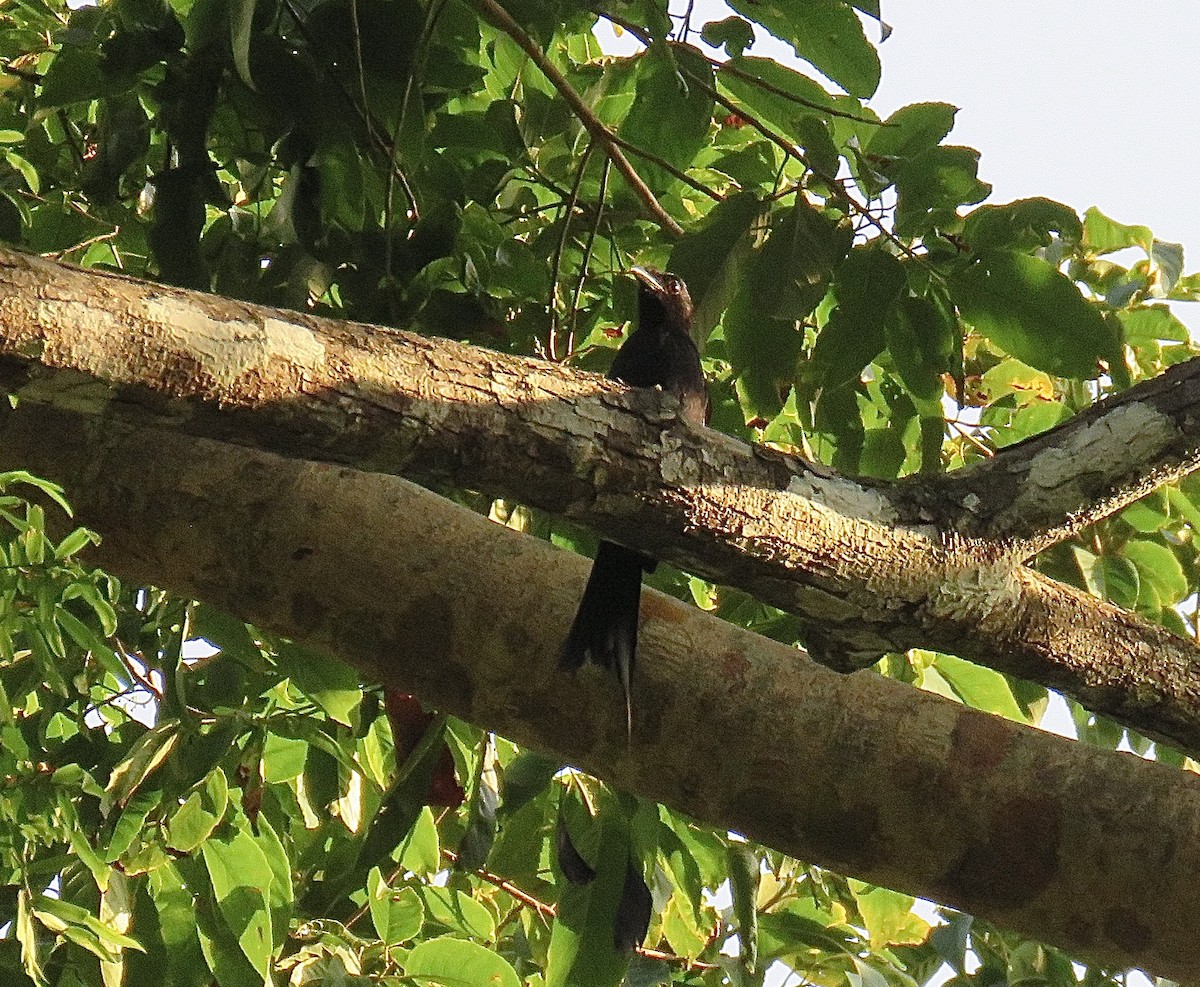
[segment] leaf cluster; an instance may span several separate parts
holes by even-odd
[[[701,26],[657,3],[507,3],[516,33],[468,0],[121,0],[73,10],[55,0],[17,0],[0,12],[0,237],[34,252],[255,301],[417,329],[604,371],[637,307],[622,271],[635,261],[672,268],[690,283],[713,397],[714,428],[884,479],[955,468],[1053,426],[1099,398],[1196,354],[1172,303],[1200,298],[1200,277],[1184,275],[1182,248],[1098,213],[1039,198],[991,205],[977,150],[952,143],[953,106],[918,103],[881,120],[869,105],[881,64],[865,28],[880,18],[874,3],[733,1],[728,16]],[[1067,958],[954,915],[933,931],[905,896],[840,878],[717,833],[453,720],[402,731],[386,698],[345,669],[219,613],[85,568],[74,557],[94,536],[81,529],[53,542],[44,513],[61,495],[29,476],[5,474],[0,489],[0,967],[39,984],[180,984],[473,982],[758,984],[779,963],[815,984],[908,987],[949,964],[959,984],[1077,983]],[[1044,571],[1189,634],[1195,631],[1197,491],[1189,484],[1157,494],[1038,560]],[[885,660],[883,671],[1012,719],[1038,720],[1047,693],[948,656],[915,652]],[[781,641],[798,639],[794,618],[663,567],[659,585]],[[611,941],[625,873],[635,870],[654,900],[647,949],[626,957]],[[1076,708],[1080,736],[1106,746],[1148,744]],[[596,879],[578,886],[564,876],[554,836],[562,827]],[[606,55],[592,32],[604,20],[640,41],[632,56]],[[765,33],[784,41],[805,64],[794,68],[751,53]],[[646,187],[633,188],[612,163],[619,148]],[[432,796],[462,789],[466,801],[452,807]],[[538,48],[558,79],[529,57],[526,41]]]

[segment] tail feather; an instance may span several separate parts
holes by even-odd
[[[631,681],[635,663],[642,573],[651,561],[642,554],[609,542],[601,542],[587,585],[570,631],[559,656],[559,668],[572,672],[590,661],[614,673],[620,681],[625,700],[628,730],[632,727]]]

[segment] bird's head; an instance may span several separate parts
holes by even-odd
[[[688,289],[682,278],[675,274],[644,266],[634,266],[629,272],[639,281],[639,328],[660,327],[674,330],[690,335],[694,308]]]

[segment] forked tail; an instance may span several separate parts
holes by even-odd
[[[599,546],[591,573],[569,634],[560,653],[559,668],[573,672],[589,660],[613,672],[620,681],[625,700],[628,732],[632,730],[631,680],[635,663],[642,573],[649,560],[642,554],[610,542],[602,542]]]

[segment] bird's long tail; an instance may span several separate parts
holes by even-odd
[[[600,543],[588,582],[569,634],[560,653],[559,668],[573,672],[589,660],[613,672],[621,683],[626,705],[628,731],[632,729],[631,684],[636,655],[638,619],[642,574],[650,560],[642,554],[610,542]]]

